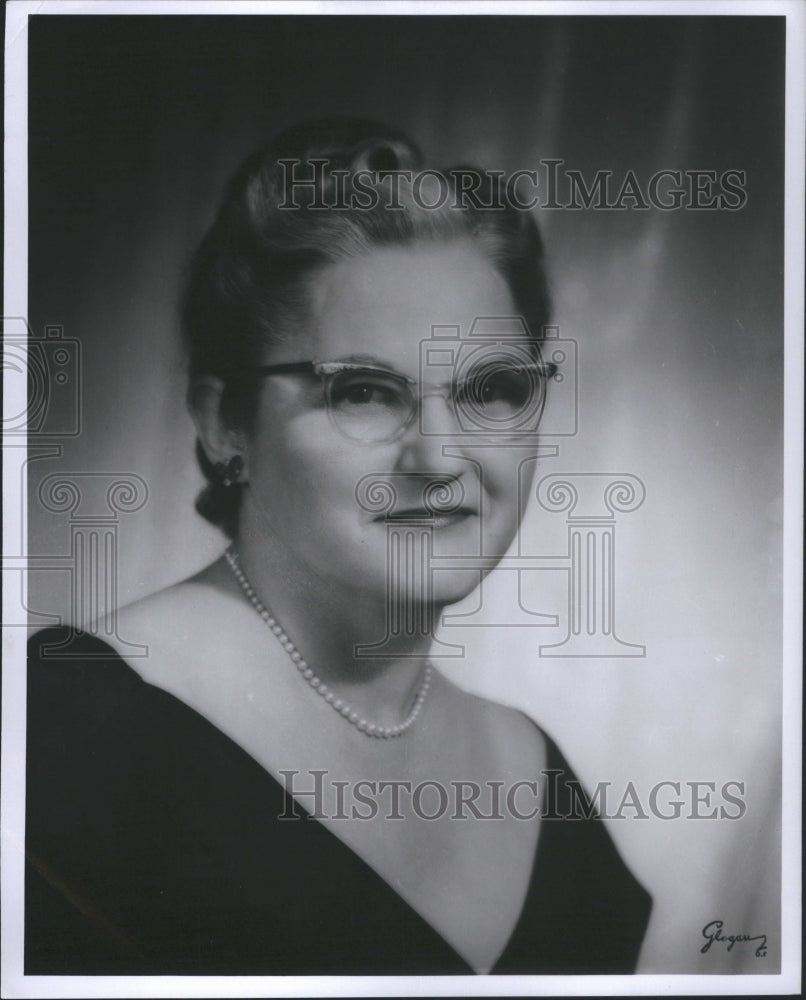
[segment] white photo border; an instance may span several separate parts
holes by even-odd
[[[5,227],[4,316],[27,317],[27,23],[29,15],[274,15],[484,15],[589,16],[611,14],[623,16],[777,16],[786,17],[785,290],[785,392],[783,793],[782,970],[778,975],[497,976],[318,977],[26,976],[23,972],[24,751],[25,741],[25,630],[3,628],[2,747],[2,996],[7,997],[207,997],[316,996],[725,995],[787,994],[801,991],[801,823],[802,583],[804,304],[804,158],[806,10],[800,0],[617,0],[465,2],[245,2],[241,0],[73,0],[44,3],[10,0],[6,10],[5,45]],[[12,477],[4,477],[3,551],[27,553],[20,504],[26,488],[7,489]],[[4,418],[26,409],[17,382],[5,379]],[[4,606],[19,600],[19,578],[3,573]],[[10,458],[3,447],[4,468]]]

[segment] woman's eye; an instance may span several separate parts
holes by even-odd
[[[505,369],[495,368],[489,371],[480,373],[465,381],[460,389],[460,399],[475,405],[488,406],[494,404],[504,404],[515,407],[520,407],[529,399],[533,386],[528,372],[520,369]]]
[[[344,399],[349,402],[355,404],[367,403],[376,401],[381,394],[377,386],[364,383],[351,386],[344,391]]]
[[[331,393],[332,402],[337,405],[359,406],[366,405],[388,405],[394,403],[396,395],[394,388],[385,381],[364,378],[362,379],[352,379],[333,386]]]

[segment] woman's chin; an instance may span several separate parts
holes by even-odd
[[[468,569],[464,570],[438,570],[433,575],[433,585],[432,602],[439,606],[457,603],[462,600],[475,590],[480,585],[480,574],[478,569]]]
[[[342,581],[339,585],[345,594],[349,588],[364,608],[385,606],[387,617],[400,615],[405,621],[407,607],[419,608],[426,604],[440,607],[461,601],[479,586],[480,574],[478,570],[440,570],[430,574],[430,590],[422,586],[423,580],[409,582],[391,592],[388,581],[370,580],[364,577],[361,588],[355,588],[355,581]]]

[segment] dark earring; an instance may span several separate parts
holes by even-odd
[[[225,462],[217,462],[214,467],[214,472],[217,483],[224,487],[229,487],[237,483],[238,479],[243,468],[243,460],[240,455],[236,454]]]

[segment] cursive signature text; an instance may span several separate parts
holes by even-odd
[[[753,936],[746,934],[723,934],[724,921],[720,920],[714,920],[703,926],[702,933],[707,942],[701,947],[701,953],[707,953],[714,942],[726,944],[728,952],[732,951],[735,944],[742,942],[759,942],[755,950],[755,956],[759,958],[766,957],[767,953],[767,938],[765,934],[761,934]]]

